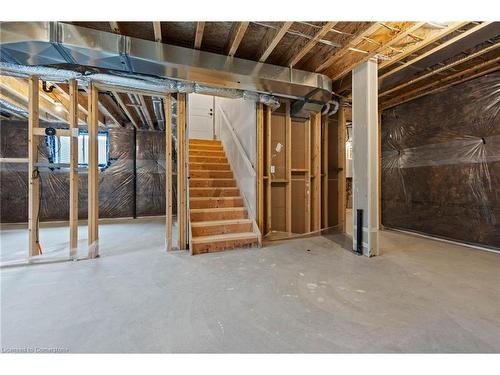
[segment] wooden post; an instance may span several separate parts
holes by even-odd
[[[179,93],[177,98],[177,139],[178,145],[177,149],[178,153],[177,158],[177,182],[178,192],[177,209],[178,231],[178,244],[179,250],[187,250],[186,223],[187,204],[186,197],[186,186],[185,159],[186,149],[185,145],[186,141],[185,137],[186,117],[186,94]]]
[[[321,114],[317,113],[312,118],[311,125],[312,127],[311,132],[312,136],[310,144],[311,146],[311,170],[312,174],[311,183],[311,211],[312,215],[311,226],[311,231],[316,231],[320,230],[321,224],[321,197],[320,193],[321,189]]]
[[[346,231],[346,153],[345,149],[346,137],[346,126],[345,111],[343,107],[340,107],[338,111],[338,165],[339,169],[338,174],[338,216],[339,228],[342,234]],[[352,223],[348,224],[352,226]]]
[[[322,119],[322,160],[323,158],[322,171],[323,176],[322,185],[322,222],[322,228],[328,228],[328,165],[328,130],[329,120],[327,116],[323,116]]]
[[[305,233],[311,232],[311,118],[309,117],[305,124],[306,128],[305,134],[306,154],[306,168],[305,181],[306,185],[305,204]]]
[[[257,122],[256,127],[257,149],[256,180],[257,188],[256,186],[257,198],[257,223],[259,228],[261,232],[264,232],[264,191],[263,187],[264,181],[263,161],[264,155],[264,145],[263,141],[264,121],[263,104],[258,102],[256,108],[257,112],[256,116]]]
[[[286,231],[291,234],[292,230],[292,175],[291,171],[292,149],[291,124],[290,102],[287,100],[285,108],[285,128],[286,139],[285,143],[286,159],[286,192],[285,190],[286,198]]]
[[[266,151],[267,155],[266,168],[266,173],[267,177],[266,184],[266,202],[265,206],[266,216],[266,223],[265,234],[269,233],[272,227],[272,223],[271,208],[272,208],[271,201],[271,182],[272,178],[271,173],[271,161],[272,149],[271,151],[272,141],[271,135],[272,127],[272,115],[271,110],[267,105],[266,110]]]
[[[88,96],[88,146],[89,144],[88,157],[88,252],[89,258],[93,258],[98,257],[99,253],[98,230],[99,208],[98,185],[99,174],[98,165],[98,91],[94,84],[90,82]]]
[[[29,198],[28,217],[29,241],[29,257],[40,255],[39,238],[39,226],[40,186],[40,182],[38,168],[34,166],[38,161],[38,139],[35,134],[35,129],[39,128],[39,80],[37,76],[33,76],[29,78],[29,91],[28,106],[29,112],[28,151],[28,175],[29,185],[28,194]]]
[[[78,135],[78,87],[76,79],[69,82],[69,97],[70,105],[69,118],[70,140],[70,171],[69,212],[70,246],[70,256],[73,260],[77,256],[78,236]]]
[[[165,200],[166,217],[165,226],[166,224],[165,233],[165,244],[167,252],[172,250],[172,228],[173,224],[172,217],[172,122],[171,124],[172,116],[172,104],[171,95],[167,95],[164,99],[165,136],[165,155],[166,159],[165,168],[166,175],[165,186],[166,199]]]

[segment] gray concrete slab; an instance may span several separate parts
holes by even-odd
[[[382,255],[375,258],[359,257],[342,248],[333,238],[319,237],[275,243],[261,249],[248,249],[190,257],[186,252],[164,253],[163,248],[163,225],[153,223],[108,225],[101,228],[101,259],[1,269],[1,345],[3,350],[10,348],[61,348],[73,352],[436,352],[500,352],[500,255],[394,232],[381,232]]]

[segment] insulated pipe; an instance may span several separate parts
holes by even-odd
[[[21,108],[12,104],[7,101],[0,99],[0,110],[4,109],[7,112],[23,117],[28,117],[28,112]]]

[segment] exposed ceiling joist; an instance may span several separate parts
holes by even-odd
[[[202,21],[198,22],[197,21],[195,38],[194,47],[196,49],[200,49],[202,43],[205,26],[205,22],[200,22]]]
[[[341,58],[350,51],[350,48],[355,47],[364,39],[362,38],[369,36],[375,32],[381,27],[380,23],[375,22],[375,23],[362,32],[353,36],[352,40],[351,40],[343,47],[337,51],[333,54],[315,69],[315,72],[320,72],[325,70],[331,66],[336,60]]]
[[[478,25],[477,25],[466,31],[435,47],[424,53],[385,73],[379,77],[379,80],[382,80],[395,73],[425,58],[450,45],[455,43],[464,38],[482,29],[487,26],[488,26],[493,22],[484,22]]]
[[[289,58],[287,65],[291,67],[295,65],[315,46],[316,46],[320,39],[324,37],[338,22],[327,22],[314,36],[311,40],[310,40],[295,54]]]
[[[261,47],[258,53],[257,52],[257,57],[259,62],[265,62],[270,55],[281,40],[287,32],[293,23],[294,22],[284,22],[282,26],[278,30],[270,29],[267,30],[262,42]]]
[[[418,22],[404,29],[400,29],[400,31],[395,34],[393,34],[391,38],[386,41],[381,43],[379,46],[357,61],[355,61],[344,67],[343,66],[341,69],[333,70],[329,75],[333,81],[339,79],[347,74],[351,71],[358,65],[374,57],[386,49],[398,43],[405,38],[411,33],[423,26],[424,22]],[[339,89],[340,92],[344,91],[343,89]]]
[[[152,106],[151,98],[143,95],[139,95],[139,99],[141,106],[142,109],[146,119],[146,122],[148,126],[151,130],[154,130],[154,123],[153,119],[155,118],[154,113]]]
[[[112,31],[114,33],[120,34],[120,28],[118,24],[118,22],[110,21],[109,24]]]
[[[478,58],[483,55],[490,52],[495,50],[500,47],[500,43],[497,43],[488,47],[466,56],[451,63],[442,66],[418,77],[396,86],[392,88],[379,93],[379,97],[385,96],[402,89],[412,85],[420,81],[428,78],[445,71],[451,69],[456,66],[460,65],[468,61]]]
[[[108,95],[100,94],[99,97],[99,101],[105,109],[107,112],[109,117],[117,124],[121,126],[125,121],[126,119],[119,105],[117,105],[113,99]]]
[[[227,55],[233,57],[235,54],[240,44],[249,25],[249,22],[236,22],[233,26],[227,47]]]
[[[155,22],[157,21],[153,22],[154,38],[156,42],[162,42],[162,37],[161,22]]]
[[[460,83],[483,75],[495,71],[500,70],[500,56],[474,66],[463,71],[450,75],[439,80],[434,81],[426,85],[419,87],[391,100],[384,103],[380,106],[384,110],[421,97]]]
[[[454,22],[449,25],[445,28],[438,32],[426,38],[420,39],[420,42],[418,42],[411,47],[406,49],[401,53],[396,55],[389,60],[379,63],[379,69],[382,69],[393,64],[425,47],[454,32],[469,23],[467,22]]]
[[[137,118],[137,115],[131,111],[127,104],[129,104],[130,103],[127,94],[114,91],[112,93],[118,103],[120,107],[126,115],[135,128],[139,129],[139,122]]]

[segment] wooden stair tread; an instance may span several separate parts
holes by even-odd
[[[215,196],[212,196],[208,197],[190,197],[190,200],[202,201],[206,201],[215,199],[220,200],[228,200],[241,199],[241,197],[240,196],[234,197],[223,197]]]
[[[257,240],[257,235],[253,232],[243,232],[241,233],[231,233],[216,235],[205,236],[195,237],[192,238],[193,244],[216,242],[240,240],[253,239]]]
[[[189,187],[190,190],[217,190],[221,189],[226,190],[238,190],[238,187]]]
[[[246,208],[244,207],[222,207],[218,208],[208,208],[194,209],[190,209],[190,211],[195,213],[206,212],[221,212],[240,211],[246,211]]]
[[[253,220],[249,219],[230,219],[226,220],[216,220],[204,221],[194,222],[191,224],[193,228],[194,227],[215,226],[221,225],[236,224],[251,224]]]

